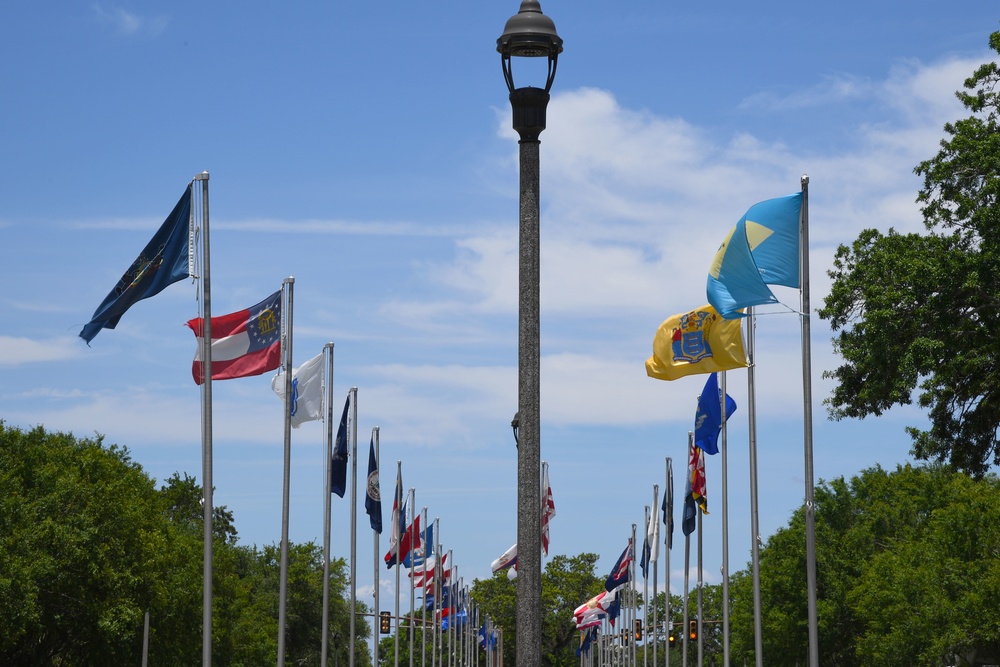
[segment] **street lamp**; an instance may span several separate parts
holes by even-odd
[[[513,128],[519,135],[520,191],[519,220],[518,378],[518,408],[516,432],[518,469],[518,498],[517,527],[518,559],[516,632],[517,636],[516,663],[518,667],[539,667],[541,663],[541,642],[540,425],[539,175],[539,135],[545,129],[547,104],[563,42],[556,32],[554,22],[544,15],[537,0],[522,0],[519,12],[507,21],[497,46],[513,112]],[[515,87],[511,57],[547,57],[548,71],[544,88]]]

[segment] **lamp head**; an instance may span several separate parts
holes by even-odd
[[[542,13],[538,0],[522,0],[519,12],[510,18],[506,23],[503,34],[497,39],[497,51],[501,54],[503,67],[509,90],[513,93],[514,87],[510,66],[510,57],[547,57],[549,61],[549,71],[544,91],[548,92],[554,78],[558,54],[563,51],[563,40],[558,35],[553,21]]]

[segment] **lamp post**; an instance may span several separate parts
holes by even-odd
[[[497,46],[513,112],[513,127],[519,135],[520,188],[519,227],[518,373],[517,458],[517,529],[518,559],[516,632],[517,636],[516,663],[518,667],[539,667],[541,663],[541,577],[540,402],[539,197],[539,135],[545,128],[546,109],[559,55],[563,47],[552,20],[544,15],[537,0],[522,0],[519,12],[508,20]],[[548,71],[544,88],[514,86],[511,57],[547,57]]]

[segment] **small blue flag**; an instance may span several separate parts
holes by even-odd
[[[627,546],[620,556],[606,580],[606,589],[609,593],[630,580],[630,565],[633,558],[633,547],[631,537]]]
[[[331,473],[331,492],[343,498],[346,491],[347,465],[348,457],[347,432],[347,424],[351,398],[349,393],[345,404],[337,434],[332,458]]]
[[[695,423],[695,445],[704,450],[706,454],[713,455],[718,453],[718,440],[723,424],[737,409],[736,401],[726,394],[725,399],[725,420],[722,415],[721,398],[721,391],[718,384],[717,373],[712,373],[707,380],[698,402]]]
[[[115,287],[98,307],[89,322],[84,326],[79,335],[89,344],[102,328],[114,329],[124,313],[138,301],[155,295],[171,284],[189,277],[189,244],[191,201],[191,183],[154,236],[122,276]]]
[[[382,533],[382,518],[380,494],[378,463],[375,452],[373,435],[370,444],[367,483],[367,491],[365,501],[365,509],[370,518],[370,524],[373,531],[380,534]]]

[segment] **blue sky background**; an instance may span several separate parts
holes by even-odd
[[[213,313],[248,308],[295,276],[295,365],[335,343],[337,411],[351,385],[359,387],[359,475],[365,470],[370,428],[381,427],[383,494],[391,495],[396,460],[402,460],[403,482],[441,523],[441,536],[466,581],[489,575],[489,564],[515,541],[516,454],[509,424],[516,407],[517,145],[495,42],[519,2],[353,3],[18,2],[8,7],[0,32],[0,163],[4,330],[0,334],[0,417],[10,426],[43,426],[121,444],[159,481],[180,470],[201,478],[199,394],[189,375],[196,342],[183,322],[196,315],[195,286],[182,282],[129,310],[116,331],[103,331],[88,349],[77,333],[198,172],[210,171]],[[542,5],[565,41],[541,146],[542,252],[542,458],[548,461],[558,514],[552,526],[553,553],[597,552],[601,571],[610,569],[673,457],[679,506],[686,442],[704,377],[662,382],[644,376],[654,331],[666,316],[704,304],[706,269],[725,234],[754,202],[798,191],[800,175],[810,175],[812,305],[821,307],[834,250],[865,228],[920,230],[915,164],[934,155],[945,122],[965,115],[953,94],[977,65],[992,58],[986,39],[999,25],[994,2],[848,1],[822,6],[772,0],[699,4],[546,0]],[[282,413],[267,376],[215,383],[215,501],[232,509],[244,544],[278,542],[281,516]],[[767,539],[804,499],[799,320],[780,306],[759,319],[757,390],[761,533]],[[821,403],[831,390],[820,374],[836,365],[826,324],[812,317],[816,482],[909,461],[904,425],[926,423],[917,409],[897,409],[878,420],[829,422]],[[322,540],[322,427],[312,422],[294,432],[290,536],[293,541]],[[730,565],[735,572],[750,560],[746,373],[731,372],[728,388],[740,407],[729,428]],[[705,581],[720,582],[721,534],[719,460],[708,459],[709,516],[705,518]],[[371,536],[359,528],[359,596],[369,602],[373,584]],[[348,554],[349,504],[334,497],[334,553]],[[673,591],[681,590],[683,549],[674,548],[670,572]],[[514,62],[517,85],[540,84],[537,70]],[[383,602],[392,596],[392,572],[380,569]],[[778,295],[793,308],[798,294],[787,289]]]

